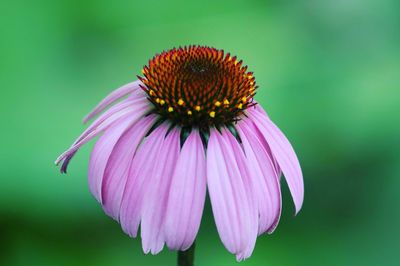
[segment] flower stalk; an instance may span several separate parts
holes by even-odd
[[[184,251],[178,251],[177,265],[180,266],[193,266],[194,264],[195,246],[195,241],[190,248]]]

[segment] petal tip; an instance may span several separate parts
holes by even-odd
[[[86,116],[82,119],[82,124],[85,124],[92,118],[88,115]]]
[[[295,208],[294,216],[297,216],[301,210],[302,208],[302,202],[298,204]]]

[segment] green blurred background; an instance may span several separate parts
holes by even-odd
[[[253,256],[239,265],[400,265],[400,192],[399,124],[400,102],[400,1],[394,0],[258,1],[254,0],[208,1],[78,1],[36,1],[6,0],[0,2],[0,84],[1,88],[0,193],[0,265],[175,265],[176,254],[166,249],[158,256],[143,255],[139,239],[131,239],[124,235],[118,224],[106,216],[88,191],[86,175],[91,144],[83,148],[73,160],[68,175],[60,175],[52,161],[85,129],[80,120],[94,105],[113,89],[134,79],[148,59],[161,50],[185,44],[202,44],[224,49],[238,55],[254,72],[260,87],[257,98],[292,142],[301,161],[305,180],[305,200],[302,211],[294,218],[291,197],[284,183],[284,208],[280,224],[274,234],[259,236]],[[197,242],[196,265],[237,265],[234,256],[228,253],[219,240],[208,203]]]

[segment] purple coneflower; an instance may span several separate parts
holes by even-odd
[[[253,99],[257,88],[254,76],[241,61],[222,50],[201,46],[190,46],[162,52],[151,59],[139,79],[116,90],[99,103],[95,109],[85,117],[84,122],[92,119],[118,100],[128,96],[100,115],[56,161],[57,165],[62,162],[61,172],[65,173],[70,160],[83,144],[100,135],[92,151],[88,171],[90,191],[100,203],[107,214],[119,222],[123,230],[132,237],[136,237],[140,224],[143,250],[155,254],[161,251],[165,243],[172,250],[187,251],[194,242],[200,225],[207,189],[211,200],[212,210],[219,235],[227,250],[236,255],[237,260],[248,258],[252,253],[258,235],[273,232],[279,221],[281,209],[280,175],[284,175],[293,198],[296,214],[302,206],[304,189],[301,169],[295,153],[290,143],[261,107]]]

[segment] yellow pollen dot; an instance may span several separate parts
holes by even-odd
[[[239,63],[238,62],[237,60],[234,62],[235,66]]]
[[[153,90],[150,90],[149,93],[150,96],[154,96],[155,94]]]
[[[201,109],[201,107],[197,105],[196,107],[195,105],[195,110],[198,111],[202,110]]]
[[[224,105],[229,105],[229,101],[226,99],[224,99],[224,103],[223,101]]]
[[[210,117],[214,118],[215,117],[215,113],[216,112],[212,111],[209,113]]]
[[[247,97],[245,96],[243,97],[241,98],[243,99],[241,99],[243,103],[246,103],[247,101]]]
[[[254,82],[250,82],[250,85],[253,86],[254,84]]]
[[[158,98],[157,97],[155,101],[158,103],[160,103],[160,99]]]
[[[220,105],[221,107],[221,102],[217,101],[215,102],[215,106],[219,107]]]
[[[187,113],[190,117],[192,115],[192,111],[188,110]]]
[[[142,70],[142,74],[145,74],[145,70],[143,68]]]
[[[239,108],[237,109],[242,109],[243,108],[243,104],[241,103],[240,104],[239,103],[237,107]]]
[[[232,57],[230,57],[229,56],[228,61],[231,61],[232,59]]]
[[[160,105],[164,105],[165,104],[165,100],[160,100]]]
[[[173,107],[169,107],[168,110],[168,112],[173,112],[174,111]]]
[[[182,106],[184,103],[185,102],[181,99],[178,100],[178,105]]]
[[[252,79],[254,77],[251,75],[246,76],[249,78],[247,79]]]

